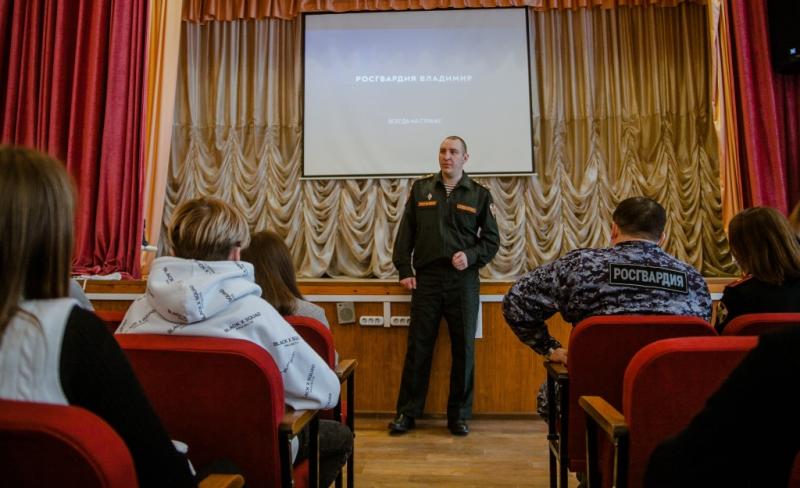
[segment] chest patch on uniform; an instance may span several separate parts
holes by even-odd
[[[666,268],[628,264],[609,263],[609,284],[631,286],[654,289],[660,289],[682,293],[688,293],[687,275],[685,272]]]
[[[436,200],[430,200],[426,201],[418,201],[417,204],[418,207],[432,207],[437,205],[438,201]]]
[[[457,209],[468,212],[474,214],[478,213],[477,212],[476,208],[472,207],[469,206],[464,204],[458,203],[456,206]]]

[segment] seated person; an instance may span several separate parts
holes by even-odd
[[[646,197],[633,197],[622,201],[613,213],[611,231],[612,247],[597,249],[586,248],[572,251],[551,263],[543,265],[528,273],[515,283],[504,298],[503,311],[505,319],[520,340],[551,361],[567,364],[567,351],[547,330],[545,320],[558,312],[573,325],[588,317],[597,315],[650,314],[693,315],[709,321],[711,313],[711,298],[705,280],[693,267],[678,260],[661,249],[666,221],[666,212],[660,204]]]
[[[323,308],[305,300],[298,287],[294,266],[289,250],[284,241],[276,233],[268,231],[262,231],[252,235],[249,246],[242,250],[241,256],[243,260],[253,264],[256,283],[262,288],[262,297],[274,307],[283,316],[292,315],[308,317],[315,319],[330,328]]]
[[[339,402],[340,381],[327,364],[296,332],[270,304],[260,298],[261,290],[254,280],[253,265],[240,261],[241,248],[249,244],[249,229],[243,215],[223,201],[210,198],[198,198],[182,203],[175,211],[165,239],[174,256],[160,257],[153,261],[145,295],[133,302],[116,333],[190,335],[242,339],[258,344],[269,352],[282,373],[286,403],[294,409],[330,409]],[[320,481],[323,486],[330,485],[352,450],[352,436],[348,428],[340,423],[322,420],[320,424]]]
[[[241,259],[254,265],[255,282],[262,288],[262,297],[268,302],[283,316],[300,316],[315,319],[330,329],[324,309],[317,305],[305,300],[298,287],[295,271],[290,252],[284,241],[276,233],[268,231],[262,231],[252,235],[249,246],[241,252]],[[335,352],[335,360],[338,364],[338,352]]]
[[[63,164],[41,153],[22,148],[0,147],[0,227],[7,232],[0,245],[0,267],[4,274],[0,291],[0,399],[80,406],[102,418],[119,434],[129,448],[141,486],[196,486],[185,458],[176,451],[160,421],[152,409],[123,353],[103,322],[68,296],[69,277],[74,239],[74,190]]]
[[[761,336],[758,345],[747,355],[684,430],[658,446],[651,456],[645,473],[644,486],[650,488],[760,487],[788,487],[794,460],[800,451],[800,421],[797,415],[797,384],[800,367],[800,328]]]
[[[722,299],[718,303],[715,324],[717,330],[720,334],[732,319],[744,314],[761,313],[800,312],[800,243],[795,236],[786,218],[775,209],[766,207],[754,207],[742,211],[731,220],[729,227],[729,241],[732,254],[745,276],[741,279],[727,286],[724,290]]]

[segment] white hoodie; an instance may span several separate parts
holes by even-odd
[[[338,401],[340,390],[338,378],[323,359],[311,348],[269,303],[260,298],[261,290],[254,282],[253,266],[247,262],[225,261],[208,262],[161,256],[153,262],[147,284],[146,294],[134,301],[116,333],[147,334],[166,334],[231,338],[248,340],[261,346],[269,352],[282,373],[286,403],[295,409],[332,409]]]

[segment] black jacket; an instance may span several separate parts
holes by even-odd
[[[393,262],[402,279],[413,276],[412,261],[414,269],[420,269],[440,259],[450,260],[455,252],[464,251],[470,267],[480,268],[492,260],[498,249],[499,237],[491,194],[486,188],[476,183],[465,173],[448,198],[440,174],[436,173],[422,178],[413,183],[394,245]]]

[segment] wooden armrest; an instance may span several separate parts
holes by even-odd
[[[335,371],[341,383],[347,380],[353,373],[358,363],[356,359],[342,359],[336,366]]]
[[[550,377],[551,376],[560,381],[568,378],[568,371],[565,365],[557,362],[545,361],[544,363],[544,367]]]
[[[579,399],[579,404],[587,414],[606,434],[612,441],[628,435],[628,427],[622,414],[601,397],[597,396],[581,396]]]
[[[244,479],[241,475],[235,474],[211,474],[199,482],[198,488],[242,488],[244,485]]]
[[[301,432],[311,421],[318,414],[318,410],[294,410],[289,407],[288,406],[281,421],[280,430],[290,436],[295,436]]]

